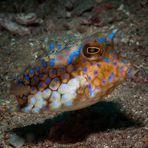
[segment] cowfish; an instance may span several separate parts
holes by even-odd
[[[11,86],[10,93],[16,96],[17,102],[16,111],[19,111],[27,113],[41,113],[60,112],[76,110],[84,108],[94,104],[100,101],[103,97],[107,95],[115,88],[124,80],[134,76],[136,72],[136,68],[129,62],[118,54],[116,52],[114,48],[113,41],[116,31],[112,32],[104,37],[89,37],[75,43],[68,47],[66,47],[55,54],[48,55],[37,61],[35,65],[27,67],[24,71],[16,80]],[[58,46],[57,47],[54,43],[50,43],[49,48],[56,50]]]

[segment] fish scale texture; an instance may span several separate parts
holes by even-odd
[[[66,111],[80,109],[86,107],[99,101],[102,97],[106,95],[114,89],[122,80],[132,76],[134,69],[132,65],[124,59],[115,53],[113,46],[113,38],[115,34],[114,31],[105,38],[88,39],[68,49],[63,50],[56,54],[42,59],[36,66],[28,67],[21,76],[17,79],[16,88],[18,94],[16,95],[18,102],[17,110],[24,111],[22,112],[42,113],[52,111]],[[17,90],[18,87],[23,87],[23,91]],[[56,46],[52,43],[51,43],[53,48]]]

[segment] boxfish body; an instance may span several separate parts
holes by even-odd
[[[27,67],[24,71],[22,75],[19,76],[14,84],[12,84],[10,93],[15,94],[18,104],[15,110],[27,113],[45,113],[76,110],[89,106],[98,102],[105,96],[108,94],[124,80],[128,78],[133,77],[136,71],[132,64],[117,54],[113,47],[113,39],[115,35],[116,31],[114,31],[105,37],[92,38],[88,38],[74,44],[70,47],[65,48],[61,50],[55,54],[52,54],[47,57],[43,57],[41,60],[36,62],[36,65]],[[53,43],[48,46],[56,50],[57,46]]]

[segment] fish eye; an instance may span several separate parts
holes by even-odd
[[[87,49],[87,53],[90,54],[95,54],[99,53],[100,49],[101,48],[95,47],[88,47]]]
[[[81,50],[81,55],[85,58],[89,60],[99,60],[103,53],[104,53],[103,47],[100,43],[93,41],[89,41],[91,42],[86,42]]]

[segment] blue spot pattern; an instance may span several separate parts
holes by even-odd
[[[21,84],[23,83],[22,79],[18,79],[20,80],[16,80],[16,83]]]
[[[117,65],[117,62],[112,62],[113,65]]]
[[[88,76],[88,80],[91,80],[91,76]]]
[[[88,87],[89,94],[91,97],[94,96],[94,92],[91,84],[89,84]]]
[[[54,84],[53,83],[51,87],[54,88],[57,86]]]
[[[56,70],[54,69],[52,69],[52,74],[56,74]]]
[[[64,71],[65,67],[66,66],[63,66],[59,68],[61,69],[59,70]]]
[[[82,62],[86,62],[86,59],[83,59]]]
[[[101,43],[106,41],[105,38],[101,37],[99,38],[97,38],[96,41]]]
[[[113,31],[112,33],[108,34],[108,37],[111,41],[115,36],[117,31]]]
[[[119,69],[120,71],[120,73],[122,73],[124,68],[122,65]]]
[[[48,84],[49,84],[51,79],[48,77],[47,79],[46,77],[45,83]]]
[[[114,58],[118,57],[114,54],[112,56],[112,58],[116,59]]]
[[[128,62],[124,59],[120,59],[120,63],[121,62],[125,64]]]
[[[74,57],[74,56],[78,56],[80,54],[80,50],[82,46],[83,45],[79,45],[77,50],[71,52],[67,60],[67,64],[70,64],[72,61]]]
[[[67,76],[65,73],[63,77],[64,79],[68,77]]]
[[[62,47],[62,45],[58,45],[57,50],[60,50]]]
[[[54,66],[55,62],[55,60],[56,59],[52,58],[49,63],[50,66]]]
[[[36,75],[35,77],[34,75],[33,80],[37,81],[37,79],[38,79]]]
[[[30,75],[31,74],[33,74],[33,69],[31,67],[29,70]]]
[[[87,72],[87,67],[84,67],[82,68],[83,72]]]
[[[67,47],[67,45],[64,45],[63,49],[66,49]]]
[[[127,72],[127,73],[130,78],[131,74],[132,69],[130,67]]]
[[[54,81],[57,82],[60,80],[57,78],[55,78]]]
[[[47,62],[46,64],[45,60],[42,59],[41,62],[42,66],[45,67],[47,66]]]
[[[43,85],[43,83],[41,81],[39,84],[39,87],[42,87]]]
[[[105,84],[106,82],[106,80],[102,80],[102,84]]]
[[[100,90],[99,86],[96,86],[95,91],[100,91]]]
[[[70,70],[71,71],[75,71],[75,67],[71,67]]]
[[[102,65],[98,64],[97,63],[97,67],[100,67]]]
[[[31,90],[34,91],[35,89],[35,87],[31,87]]]
[[[101,58],[106,62],[110,62],[110,59],[106,57]]]
[[[37,66],[35,67],[36,71],[39,71],[41,69],[39,68],[41,67]]]
[[[48,49],[52,49],[56,46],[55,45],[52,41],[49,45]]]
[[[97,75],[98,73],[98,71],[96,70],[94,70],[94,74]]]
[[[91,66],[94,65],[94,62],[91,61],[90,64]]]
[[[24,74],[25,79],[28,80],[29,80],[29,75],[28,74]]]
[[[114,74],[114,72],[111,72],[110,76],[108,77],[108,81],[110,81],[111,82],[113,78]]]

